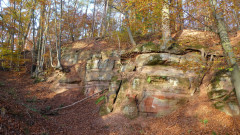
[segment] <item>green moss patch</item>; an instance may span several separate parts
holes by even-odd
[[[102,105],[100,108],[99,112],[100,116],[103,116],[108,114],[112,111],[105,105]]]
[[[211,81],[212,87],[214,90],[219,83],[222,76],[223,75],[229,71],[226,69],[221,69],[223,70],[218,70],[220,71],[216,72],[215,76]]]
[[[117,81],[118,80],[118,76],[113,76],[111,79],[111,81]]]
[[[221,89],[223,90],[210,91],[208,94],[209,98],[212,99],[212,100],[221,98],[227,95],[228,94],[228,90]]]
[[[226,104],[225,103],[221,101],[218,101],[212,105],[217,109],[222,110]]]
[[[169,80],[170,79],[166,76],[149,76],[148,75],[147,80],[148,83],[161,82],[165,82]]]
[[[151,42],[149,42],[147,43],[142,45],[142,52],[158,52],[159,50],[159,45],[155,44]]]

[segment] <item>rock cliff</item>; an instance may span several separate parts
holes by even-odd
[[[225,112],[230,115],[239,115],[239,109],[230,80],[229,70],[218,70],[219,64],[224,61],[222,54],[217,55],[216,53],[207,53],[198,45],[199,50],[192,46],[187,48],[180,47],[177,44],[168,51],[163,51],[159,49],[160,45],[149,42],[127,50],[116,50],[112,49],[95,51],[72,48],[68,47],[64,48],[62,61],[63,65],[69,69],[68,73],[63,75],[58,79],[56,87],[54,89],[58,91],[61,89],[67,90],[73,88],[79,89],[84,87],[84,93],[88,96],[106,89],[108,94],[105,94],[104,102],[99,111],[101,116],[112,112],[116,112],[124,114],[127,117],[132,119],[140,115],[147,116],[163,116],[169,114],[188,101],[189,97],[193,96],[198,91],[204,77],[208,75],[208,71],[212,68],[216,69],[212,78],[207,92],[208,92],[209,99],[213,101],[213,106]],[[220,61],[219,63],[214,65],[215,61]]]

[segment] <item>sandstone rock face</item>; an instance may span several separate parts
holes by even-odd
[[[204,65],[205,62],[202,58],[200,53],[196,52],[192,52],[182,55],[165,52],[160,53],[157,45],[149,43],[148,44],[139,46],[131,50],[131,53],[138,53],[130,57],[122,58],[129,52],[119,52],[113,51],[109,53],[104,51],[90,55],[90,53],[86,52],[73,51],[67,52],[64,60],[66,65],[70,66],[79,64],[80,62],[86,63],[84,75],[81,69],[76,68],[70,72],[75,72],[71,78],[63,77],[60,82],[63,83],[71,83],[79,81],[82,81],[84,85],[86,95],[90,95],[107,89],[108,92],[105,98],[106,99],[105,104],[101,106],[100,111],[101,115],[107,114],[113,111],[124,114],[128,118],[132,119],[140,115],[144,115],[163,116],[169,114],[187,101],[188,97],[192,95],[198,86],[204,72],[204,68],[196,66],[196,63]],[[79,80],[74,75],[83,76],[83,78]],[[187,64],[187,68],[183,66]]]
[[[117,60],[115,57],[116,54],[114,52],[108,55],[106,53],[102,52],[98,54],[94,54],[91,59],[87,60],[86,70],[85,79],[85,93],[86,95],[90,95],[101,91],[104,90],[109,89],[112,77],[116,74],[116,71],[115,64]]]
[[[124,111],[125,104],[130,98],[134,98],[138,107],[139,114],[148,115],[162,116],[166,115],[170,113],[186,102],[188,98],[196,89],[199,85],[199,82],[203,74],[197,73],[189,67],[188,69],[181,69],[181,64],[188,62],[190,64],[194,64],[197,62],[204,64],[199,53],[196,58],[187,59],[186,56],[177,55],[166,53],[146,53],[136,55],[135,64],[130,64],[136,66],[136,71],[122,70],[122,74],[127,75],[123,78],[123,82],[117,96],[113,111]],[[203,69],[200,67],[198,71]]]
[[[213,104],[215,107],[215,108],[219,109],[227,114],[231,116],[238,115],[240,115],[240,109],[235,96],[234,89],[231,82],[230,75],[231,75],[229,71],[225,70],[219,70],[215,75],[215,76],[211,82],[211,87],[209,88],[208,93],[209,98],[213,100]]]
[[[185,103],[188,99],[195,91],[198,87],[200,83],[202,77],[205,72],[204,67],[194,65],[205,65],[206,60],[205,62],[202,58],[200,53],[191,52],[183,55],[180,55],[168,53],[161,53],[151,52],[151,50],[148,50],[142,46],[143,51],[137,54],[134,58],[130,58],[122,62],[123,63],[120,74],[121,74],[122,78],[121,77],[122,82],[120,88],[117,92],[117,95],[110,98],[115,97],[115,101],[113,104],[113,111],[120,112],[124,114],[129,113],[126,108],[126,104],[131,104],[134,102],[129,102],[134,100],[138,111],[138,115],[146,115],[163,116],[168,114],[175,110],[180,106]],[[153,45],[149,45],[150,48],[155,49]],[[139,51],[139,46],[137,49],[133,49],[133,51]],[[135,110],[133,106],[131,106],[133,111]],[[133,116],[137,115],[135,112]],[[184,67],[185,64],[188,67]]]
[[[105,103],[100,108],[100,115],[105,115],[111,113],[112,111],[124,114],[127,117],[131,119],[135,118],[140,115],[147,116],[163,116],[172,112],[185,103],[197,90],[206,71],[207,59],[202,57],[202,54],[198,51],[187,51],[183,53],[179,51],[160,52],[157,45],[149,43],[145,45],[140,45],[128,51],[116,52],[118,51],[104,51],[92,54],[90,51],[78,51],[69,49],[66,49],[63,59],[63,63],[70,68],[71,72],[59,79],[58,87],[64,90],[69,89],[76,89],[81,85],[84,89],[85,95],[89,96],[103,90],[108,90],[108,91],[105,97]],[[209,90],[209,97],[213,100],[217,100],[214,103],[216,107],[220,108],[225,112],[232,115],[238,115],[240,111],[236,103],[231,94],[232,88],[228,74],[222,74],[212,82],[212,89]],[[223,99],[223,102],[218,102],[218,99]]]

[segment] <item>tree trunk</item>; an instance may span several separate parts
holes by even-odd
[[[89,0],[87,1],[87,5],[84,18],[84,29],[85,33],[84,31],[84,36],[87,37],[87,23],[86,25],[87,19],[88,9],[89,5],[88,7],[89,3]]]
[[[61,6],[60,4],[61,8],[60,6],[61,9],[59,25],[60,26],[59,35],[59,41],[58,52],[59,52],[57,60],[58,61],[57,68],[61,70],[62,69],[61,64],[61,48],[62,40],[61,42],[62,32],[62,21],[63,7],[63,1],[61,0]]]
[[[11,31],[12,31],[11,47],[11,54],[10,69],[14,68],[13,67],[13,56],[15,45],[15,40],[14,42],[15,38],[15,27],[16,21],[14,17],[15,15],[12,16],[13,22],[13,27]],[[14,9],[12,14],[15,14],[16,10],[16,0],[14,0],[14,6],[13,4]]]
[[[35,72],[37,77],[38,75],[38,74],[42,72],[41,62],[42,58],[43,42],[43,33],[45,18],[45,5],[43,5],[45,4],[41,5],[40,18],[39,23],[38,36],[37,47],[38,45],[37,54],[38,54],[37,61],[36,70]]]
[[[120,9],[117,8],[113,6],[110,6],[114,8],[124,15],[127,21],[126,26],[127,30],[130,40],[131,44],[134,46],[136,46],[136,43],[133,37],[131,30],[129,26],[130,25],[129,20],[129,18],[128,11],[124,11],[126,12],[120,10]],[[112,5],[111,3],[110,5]]]
[[[57,19],[57,7],[56,0],[55,1],[55,29],[56,43],[57,60],[57,64],[56,69],[60,69],[61,71],[61,44],[60,46],[61,42],[60,36],[61,34],[61,26],[62,24],[61,25],[62,15],[62,0],[61,1],[61,12],[59,26],[60,24],[60,33],[58,36],[58,32],[57,28],[58,24]]]
[[[4,48],[4,44],[3,46],[4,40],[3,32],[2,32],[1,33],[1,48],[3,51]],[[3,26],[4,20],[4,18],[2,18],[2,26],[1,24],[2,31],[4,30],[4,24]],[[0,0],[1,14],[2,14],[3,9],[2,8],[2,4]],[[1,65],[4,70],[4,61],[3,62],[2,60]],[[3,61],[3,53],[1,53],[1,58]]]
[[[22,17],[21,19],[22,15],[21,17],[22,13],[21,15],[22,10],[21,12],[22,8],[22,2],[20,2],[19,15],[19,19],[18,34],[18,51],[17,56],[18,54],[17,58],[18,56],[17,67],[18,72],[20,69],[20,63],[22,48],[22,41],[21,30],[22,22],[21,21]]]
[[[106,30],[109,34],[110,36],[110,30],[109,29],[111,21],[112,7],[112,6],[109,7],[109,8],[107,21],[106,26],[107,24],[106,29]],[[114,5],[113,4],[113,0],[110,0],[109,3],[109,5]],[[122,13],[122,12],[121,11],[121,13]]]
[[[76,11],[77,6],[76,8],[77,4],[77,1],[75,1],[74,6],[74,10],[73,17],[71,21],[69,19],[70,13],[69,15],[69,10],[68,8],[67,16],[67,20],[70,33],[70,37],[73,43],[75,41],[74,32],[75,27],[74,24],[76,13],[77,9]],[[69,3],[71,2],[69,1],[68,0],[68,5],[71,5]]]
[[[92,27],[92,33],[91,37],[94,37],[95,25],[95,19],[96,5],[96,0],[94,0],[94,9],[93,14]]]
[[[102,32],[102,36],[104,37],[106,35],[107,21],[107,14],[108,8],[109,0],[105,0],[104,9],[103,17],[101,25],[103,26],[101,26],[102,30],[101,29]]]
[[[33,42],[32,57],[32,62],[31,75],[34,76],[36,75],[33,74],[36,68],[36,50],[35,35],[35,16],[34,11],[35,13],[36,0],[31,0],[35,2],[33,2],[32,13],[32,25],[33,33],[32,31],[33,34],[32,39],[33,37]]]
[[[162,13],[162,35],[163,45],[161,46],[161,50],[165,50],[169,48],[170,46],[170,41],[172,40],[171,36],[170,23],[170,19],[169,14],[170,16],[169,4],[168,0],[164,0],[163,4]]]
[[[127,20],[127,24],[126,28],[127,26],[127,31],[132,45],[135,46],[136,46],[136,43],[134,39],[131,31],[129,25],[130,25],[129,22],[129,17],[128,12],[125,12],[125,16]]]
[[[227,30],[224,21],[223,15],[220,11],[220,13],[217,13],[217,1],[215,0],[210,0],[210,4],[212,9],[213,16],[215,17],[217,23],[218,33],[221,40],[221,43],[225,53],[227,55],[227,59],[229,66],[230,66],[234,69],[233,70],[231,73],[231,77],[232,83],[235,89],[237,98],[238,100],[239,105],[240,103],[240,74],[239,67],[238,67],[236,58],[231,45],[230,40],[228,36]]]

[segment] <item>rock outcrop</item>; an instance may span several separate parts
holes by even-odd
[[[115,89],[110,88],[112,92],[107,97],[108,101],[105,108],[121,113],[125,114],[128,118],[133,118],[139,115],[147,115],[162,116],[170,113],[175,110],[181,105],[185,103],[192,94],[196,91],[205,72],[206,71],[203,65],[207,62],[201,57],[201,52],[190,52],[183,55],[175,54],[168,52],[157,52],[156,50],[157,46],[147,44],[148,47],[143,46],[134,48],[132,52],[130,51],[125,53],[121,55],[122,57],[120,73],[115,75],[111,82]],[[131,55],[135,51],[138,50],[138,53]],[[145,48],[143,52],[138,48]],[[132,56],[129,58],[125,55]],[[116,84],[121,86],[115,86]]]
[[[62,61],[65,67],[69,67],[70,71],[59,79],[58,86],[68,88],[71,84],[73,88],[84,87],[84,93],[88,96],[103,90],[108,90],[105,96],[105,102],[100,108],[100,114],[103,115],[113,112],[121,113],[131,119],[135,118],[140,115],[147,116],[163,116],[169,114],[188,101],[189,97],[194,95],[194,94],[198,89],[208,69],[208,63],[213,60],[200,50],[194,49],[179,49],[175,47],[168,51],[163,51],[159,50],[159,45],[151,43],[140,45],[127,51],[115,51],[117,50],[99,51],[94,53],[89,50],[84,51],[68,48],[65,49]],[[208,93],[210,99],[214,100],[214,105],[218,108],[231,115],[239,115],[239,110],[238,105],[232,97],[234,97],[234,92],[232,92],[232,86],[229,78],[226,73],[220,75],[216,73],[216,77],[212,82]]]

